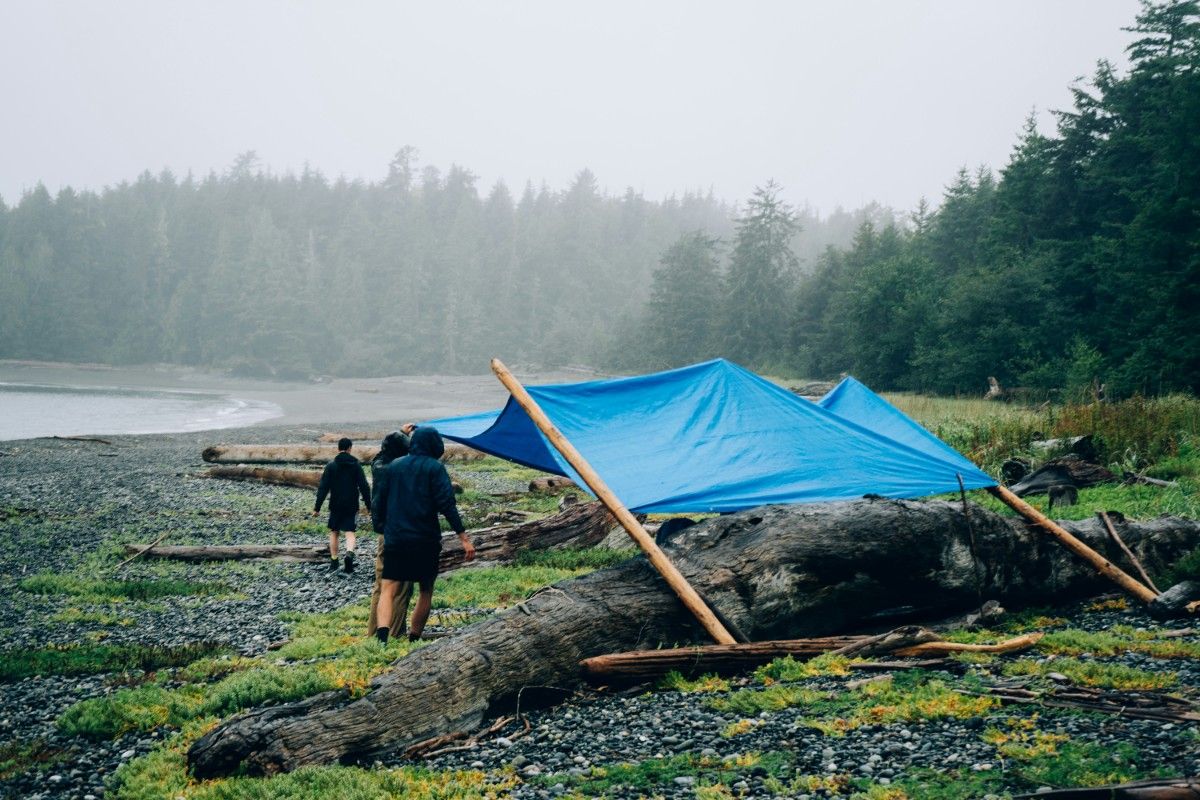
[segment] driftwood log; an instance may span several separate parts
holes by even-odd
[[[966,652],[1001,654],[1017,652],[1035,645],[1042,637],[1041,633],[1028,634],[995,644],[968,644],[942,641],[930,630],[914,626],[907,626],[880,636],[838,636],[783,640],[727,645],[704,645],[692,647],[634,651],[597,656],[582,660],[581,667],[585,676],[593,680],[628,679],[647,680],[674,671],[687,675],[706,673],[724,674],[746,670],[785,656],[806,659],[830,652],[862,657],[890,654],[905,657],[943,656],[951,653]]]
[[[706,602],[754,641],[829,635],[848,631],[873,613],[904,603],[952,612],[977,606],[980,594],[1017,607],[1107,591],[1108,581],[1041,531],[971,505],[969,528],[960,503],[867,499],[844,503],[764,507],[706,520],[676,535],[665,549]],[[187,760],[197,778],[211,778],[244,769],[253,774],[276,773],[310,764],[364,761],[449,732],[475,729],[486,718],[510,708],[524,687],[574,687],[581,679],[579,661],[599,654],[706,640],[703,633],[657,574],[639,557],[614,567],[554,585],[510,609],[411,654],[374,680],[367,696],[352,701],[345,691],[329,692],[294,703],[250,711],[220,725],[191,746]],[[1165,518],[1126,527],[1123,538],[1151,573],[1161,570],[1200,543],[1199,522]],[[1098,519],[1061,524],[1110,559],[1120,556]]]
[[[553,491],[564,488],[578,488],[577,484],[569,478],[558,476],[547,476],[537,478],[531,481],[528,486],[529,492],[544,492]]]
[[[321,478],[321,472],[313,469],[291,469],[237,465],[239,466],[218,466],[210,468],[201,474],[202,477],[217,479],[254,482],[315,490]]]
[[[236,444],[219,444],[205,448],[201,455],[205,462],[223,464],[266,464],[287,463],[324,464],[333,459],[338,453],[336,444],[270,444],[258,445]],[[446,442],[442,461],[464,461],[485,458],[486,454],[461,444]],[[366,465],[378,454],[379,446],[375,443],[356,443],[349,452]]]
[[[523,550],[559,548],[568,546],[585,547],[594,545],[606,537],[616,522],[601,504],[593,502],[569,507],[566,511],[552,516],[515,525],[499,525],[470,531],[469,535],[476,548],[475,566],[513,561]],[[127,554],[141,554],[146,558],[160,558],[195,562],[206,561],[260,559],[323,562],[330,556],[327,545],[284,544],[268,545],[188,546],[148,546],[144,544],[129,544],[124,547]],[[463,549],[456,535],[443,536],[443,544],[438,572],[448,572],[465,565]]]

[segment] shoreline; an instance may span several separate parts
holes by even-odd
[[[473,413],[503,406],[508,393],[491,373],[472,375],[407,375],[372,378],[338,378],[322,383],[273,381],[232,377],[218,373],[173,365],[119,366],[0,360],[0,383],[35,385],[52,387],[202,393],[218,395],[226,399],[278,406],[281,413],[246,426],[205,428],[201,430],[216,431],[265,426],[328,425],[330,420],[356,425],[383,420],[394,426],[408,420],[419,421]],[[591,379],[598,375],[575,370],[519,373],[523,383],[568,383]],[[86,433],[127,435],[98,429]],[[171,433],[194,433],[200,430],[187,429]]]

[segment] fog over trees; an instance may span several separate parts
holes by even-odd
[[[693,192],[655,202],[633,191],[609,194],[590,171],[582,170],[568,187],[480,188],[468,168],[422,166],[409,148],[400,149],[381,183],[333,181],[316,171],[278,175],[262,170],[249,152],[223,173],[199,177],[149,174],[99,193],[34,189],[0,213],[0,357],[129,363],[171,362],[283,377],[481,371],[490,356],[541,367],[578,363],[627,371],[665,368],[719,355],[774,373],[828,378],[849,371],[877,388],[979,393],[992,375],[1008,385],[1077,390],[1100,379],[1115,393],[1200,389],[1200,7],[1188,0],[1147,5],[1135,24],[1127,72],[1101,61],[1091,80],[1074,88],[1074,107],[1058,112],[1056,133],[1043,136],[1031,120],[1001,170],[965,169],[949,179],[944,196],[899,217],[879,206],[823,216],[789,207],[767,175],[753,197],[731,200]]]

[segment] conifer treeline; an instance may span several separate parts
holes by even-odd
[[[166,362],[232,369],[241,374],[285,376],[479,372],[493,355],[541,366],[608,363],[618,334],[639,320],[660,253],[685,231],[704,230],[714,237],[728,234],[734,209],[708,193],[650,201],[631,190],[617,197],[602,193],[593,174],[584,169],[564,192],[529,186],[515,200],[502,183],[481,197],[474,176],[462,167],[417,169],[414,150],[405,147],[394,159],[385,180],[377,183],[330,181],[317,172],[277,176],[262,170],[247,152],[225,174],[179,180],[167,171],[95,193],[65,189],[53,196],[41,185],[0,214],[0,357],[120,363]],[[889,220],[887,210],[873,206],[820,219],[808,213],[793,246],[813,259],[830,243],[847,244],[862,219]]]
[[[998,179],[986,170],[958,173],[934,214],[922,203],[907,226],[864,224],[848,249],[830,248],[811,273],[799,277],[789,266],[784,242],[792,217],[770,188],[759,192],[731,242],[722,298],[686,287],[711,284],[718,245],[702,235],[688,235],[666,252],[652,288],[651,313],[644,326],[646,365],[669,366],[707,355],[732,354],[761,369],[828,378],[847,371],[877,387],[979,393],[992,375],[1004,384],[1082,393],[1099,380],[1115,395],[1200,389],[1200,8],[1195,0],[1146,4],[1131,29],[1130,69],[1123,75],[1102,61],[1089,85],[1073,88],[1074,108],[1058,113],[1056,135],[1040,136],[1031,119]],[[673,310],[689,319],[672,321]],[[672,337],[673,324],[686,334]]]

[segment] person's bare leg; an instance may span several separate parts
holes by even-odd
[[[338,557],[338,531],[330,529],[329,534],[329,552],[331,560],[336,560]]]
[[[379,639],[385,643],[392,624],[391,610],[398,585],[398,581],[383,579],[381,583],[379,599],[375,610],[376,618],[379,623],[376,634]]]
[[[383,563],[383,553],[385,541],[383,535],[377,535],[377,542],[375,564],[375,578],[372,591],[367,636],[373,636],[379,624],[378,614],[380,606],[379,601],[381,590]]]
[[[356,551],[356,532],[352,531],[348,531],[346,534],[346,547],[348,551]]]
[[[392,633],[398,636],[405,632],[408,614],[408,609],[413,592],[413,583],[409,581],[400,581],[398,586],[393,605],[392,614],[393,626]]]
[[[430,588],[427,592],[423,587],[419,593],[417,601],[414,610],[409,635],[410,640],[415,640],[420,638],[430,613],[433,590]]]

